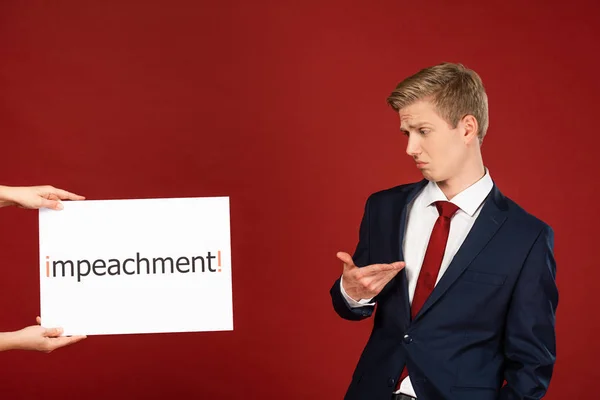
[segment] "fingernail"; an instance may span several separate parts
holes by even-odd
[[[58,203],[56,207],[59,211],[60,210],[64,209],[64,206],[60,203]]]

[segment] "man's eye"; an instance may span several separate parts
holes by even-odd
[[[425,134],[429,133],[429,131],[425,129],[420,129],[419,132],[422,135],[427,135]]]

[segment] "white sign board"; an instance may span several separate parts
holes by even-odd
[[[41,315],[43,327],[63,327],[65,335],[92,335],[233,330],[229,197],[210,197],[206,198],[189,198],[81,201],[63,202],[64,209],[60,211],[41,209],[39,215]]]

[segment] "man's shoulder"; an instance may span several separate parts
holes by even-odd
[[[383,200],[400,197],[405,197],[417,190],[423,187],[427,184],[427,180],[421,180],[421,181],[404,184],[385,189],[380,190],[371,194],[369,197],[370,200]]]
[[[522,227],[528,227],[538,232],[543,231],[552,231],[551,226],[546,222],[537,216],[533,214],[517,203],[517,202],[506,196],[504,196],[509,211],[511,215],[511,219],[513,219],[516,224]]]

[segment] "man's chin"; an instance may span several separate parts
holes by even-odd
[[[423,176],[426,180],[432,181],[436,181],[434,176],[428,171],[424,169],[421,169],[421,172]]]

